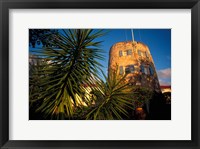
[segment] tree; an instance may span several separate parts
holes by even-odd
[[[133,105],[134,103],[135,108],[142,107],[145,105],[143,104],[147,104],[148,107],[149,105],[148,106],[149,102],[152,98],[154,93],[153,90],[147,89],[149,88],[141,87],[136,87],[131,91],[135,94],[133,94],[134,101]]]
[[[95,31],[97,30],[77,29],[73,29],[71,30],[63,30],[58,32],[58,34],[53,34],[47,36],[52,40],[48,40],[47,48],[46,46],[41,50],[34,51],[38,57],[46,61],[48,64],[40,70],[33,75],[40,76],[40,82],[39,86],[40,90],[38,90],[37,97],[33,94],[30,95],[31,103],[39,100],[41,104],[37,107],[36,112],[38,111],[42,113],[46,119],[71,119],[74,113],[74,109],[76,109],[79,98],[84,96],[85,89],[82,84],[87,84],[89,85],[94,83],[94,78],[98,78],[98,74],[101,67],[99,60],[103,60],[102,51],[99,47],[103,41],[97,41],[98,38],[104,35],[102,30]],[[86,95],[84,99],[87,99]],[[31,98],[34,96],[35,99]],[[60,48],[53,48],[58,47]]]
[[[44,47],[51,46],[50,42],[49,42],[51,39],[47,37],[53,37],[50,35],[55,34],[56,34],[59,32],[55,29],[29,29],[29,43],[32,48],[35,48],[36,44],[38,45],[42,44],[43,46]]]
[[[30,55],[29,58],[29,118],[32,119],[42,119],[42,115],[39,114],[41,113],[37,113],[36,114],[35,109],[39,107],[42,102],[41,100],[37,100],[37,98],[42,90],[44,91],[44,88],[41,88],[40,85],[42,81],[42,75],[39,75],[40,71],[49,66],[47,64],[45,60],[37,57],[38,56]]]

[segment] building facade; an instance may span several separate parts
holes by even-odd
[[[143,43],[134,41],[127,41],[125,42],[119,42],[113,45],[110,50],[109,56],[109,60],[108,73],[110,73],[112,69],[113,70],[117,70],[118,74],[124,76],[122,75],[127,74],[126,79],[126,81],[128,81],[130,85],[139,86],[145,87],[156,91],[159,92],[161,91],[154,63],[149,49],[148,46]]]

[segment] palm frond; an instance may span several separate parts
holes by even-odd
[[[129,83],[125,83],[125,76],[121,77],[120,79],[115,70],[107,77],[104,75],[106,82],[101,81],[98,83],[98,87],[92,92],[94,93],[96,100],[95,98],[96,105],[89,110],[89,111],[86,115],[86,119],[103,120],[124,119],[124,117],[128,117],[128,110],[133,108],[132,102],[133,100],[133,96],[132,87],[127,84]]]
[[[103,35],[102,31],[97,32],[92,30],[82,29],[74,29],[70,30],[63,30],[58,34],[52,35],[50,42],[51,47],[46,47],[41,50],[37,50],[33,51],[37,54],[37,56],[43,59],[48,62],[48,65],[35,74],[35,76],[40,75],[40,82],[38,86],[42,89],[38,91],[37,97],[35,96],[33,97],[37,99],[31,99],[31,102],[38,100],[42,103],[39,106],[36,111],[41,111],[46,117],[57,118],[55,119],[71,118],[74,112],[75,107],[80,103],[80,98],[85,90],[85,88],[81,87],[84,84],[94,84],[94,79],[91,79],[91,77],[97,77],[100,69],[102,66],[98,61],[103,59],[102,49],[99,47],[102,41],[97,41],[97,38]],[[86,100],[88,98],[85,96]]]

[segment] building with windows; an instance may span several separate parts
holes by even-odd
[[[127,74],[126,79],[130,84],[130,85],[146,87],[150,89],[152,89],[158,92],[161,92],[159,83],[154,63],[149,49],[148,46],[143,43],[134,41],[128,41],[124,42],[119,42],[113,45],[110,50],[109,56],[109,60],[108,73],[112,70],[117,70],[118,75],[122,75]]]

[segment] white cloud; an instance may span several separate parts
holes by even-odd
[[[158,70],[157,73],[159,79],[170,79],[171,77],[171,68],[167,68],[167,69]]]
[[[171,82],[163,80],[161,80],[159,79],[160,86],[171,86]]]
[[[159,82],[161,86],[171,85],[171,68],[165,68],[167,69],[158,70],[157,73],[159,80]]]

